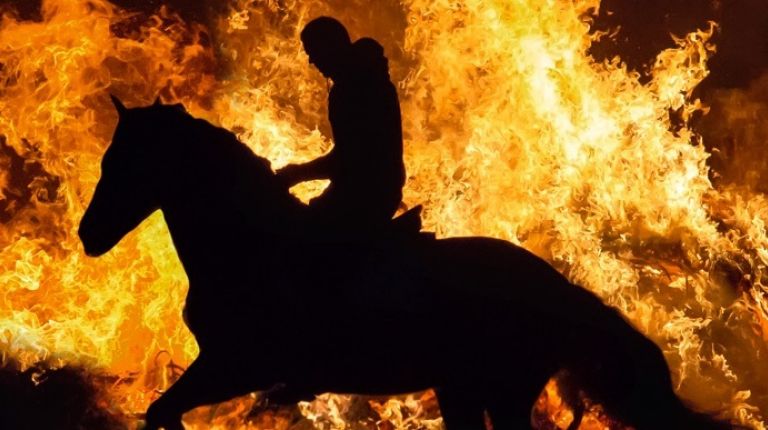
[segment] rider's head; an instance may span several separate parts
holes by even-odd
[[[350,37],[344,26],[336,19],[329,17],[319,17],[309,22],[301,33],[301,39],[305,50],[309,57],[310,63],[315,65],[324,76],[334,79],[342,75],[348,63],[352,45]]]

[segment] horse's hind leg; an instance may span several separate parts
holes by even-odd
[[[485,430],[484,411],[481,400],[481,393],[454,387],[444,387],[436,390],[437,399],[444,422],[446,430]]]
[[[537,379],[534,369],[529,369],[530,374],[525,377],[517,378],[514,383],[509,382],[495,387],[488,392],[486,399],[486,405],[494,430],[527,430],[532,429],[532,409],[542,390],[546,381],[541,373]]]
[[[566,405],[573,411],[573,418],[567,430],[576,430],[580,427],[585,411],[585,406],[580,394],[578,379],[570,370],[563,370],[556,375],[555,380],[558,392],[565,405]]]
[[[180,419],[184,413],[199,406],[222,402],[258,389],[257,382],[243,377],[229,364],[209,359],[202,353],[182,375],[161,397],[151,404],[147,412],[145,430],[156,430],[160,428],[167,430],[184,430]]]
[[[531,414],[533,403],[526,401],[522,402],[514,398],[501,396],[491,399],[487,402],[488,411],[494,430],[529,430],[532,428],[531,419]]]

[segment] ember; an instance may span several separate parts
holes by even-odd
[[[408,176],[404,201],[410,206],[423,203],[425,227],[441,236],[482,235],[503,238],[531,250],[623,312],[641,330],[661,346],[672,369],[677,392],[693,406],[756,429],[766,429],[768,310],[765,293],[768,240],[763,157],[766,78],[758,79],[747,90],[715,90],[710,108],[693,95],[707,75],[718,24],[701,22],[700,29],[674,38],[676,46],[659,52],[646,75],[630,70],[619,58],[598,62],[590,51],[604,34],[590,31],[600,0],[548,1],[363,1],[233,0],[190,15],[166,5],[151,11],[124,8],[103,0],[44,0],[38,12],[0,5],[0,269],[0,344],[6,368],[17,362],[19,376],[46,361],[55,369],[78,365],[114,379],[101,401],[107,412],[90,415],[112,426],[112,417],[138,417],[197,354],[197,346],[180,319],[187,281],[158,212],[102,259],[86,258],[75,231],[99,176],[99,162],[118,120],[108,96],[115,93],[130,106],[150,104],[156,97],[184,104],[190,112],[231,130],[276,167],[315,158],[331,146],[324,108],[328,84],[308,64],[297,35],[305,22],[318,15],[333,15],[345,22],[354,37],[372,36],[383,43],[402,102]],[[292,411],[270,409],[254,395],[186,415],[187,428],[441,428],[433,394],[421,393],[387,400],[327,394]],[[551,383],[543,392],[533,416],[539,428],[566,428],[572,417]],[[581,429],[619,428],[592,404]],[[324,183],[295,190],[303,199],[318,192]]]

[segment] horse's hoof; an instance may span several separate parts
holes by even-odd
[[[146,413],[145,425],[142,430],[185,430],[180,415],[163,413],[162,408],[159,407],[157,403],[152,403]]]
[[[159,430],[159,427],[155,425],[149,423],[145,421],[143,424],[139,424],[138,429],[139,430]]]
[[[159,429],[168,430],[185,430],[181,420],[175,420],[171,422],[159,423],[151,422],[147,421],[142,428],[141,426],[139,430],[161,430]]]

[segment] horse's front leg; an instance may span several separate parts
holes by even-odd
[[[484,413],[484,408],[480,400],[481,394],[473,389],[453,387],[443,387],[435,390],[440,410],[447,430],[485,430]]]
[[[146,414],[144,430],[157,430],[161,429],[168,430],[185,430],[182,421],[182,412],[175,411],[170,405],[165,405],[163,396],[151,404],[148,409]]]
[[[195,360],[175,383],[158,399],[149,406],[146,416],[146,424],[144,430],[158,430],[162,427],[166,430],[183,430],[182,415],[188,411],[197,407],[222,402],[264,388],[258,381],[244,376],[245,372],[240,372],[238,366],[223,360],[213,360],[201,351],[200,356]]]

